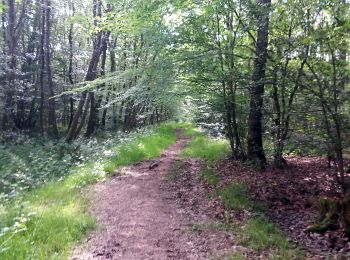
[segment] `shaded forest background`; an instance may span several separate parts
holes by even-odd
[[[229,163],[224,165],[231,177],[247,177],[232,173],[247,165],[254,184],[267,176],[266,188],[279,173],[285,173],[281,179],[286,183],[297,165],[298,181],[323,179],[334,196],[321,201],[321,222],[311,228],[315,231],[326,231],[340,218],[346,235],[350,235],[350,175],[350,93],[349,74],[350,4],[348,0],[174,0],[122,1],[105,0],[3,0],[0,4],[1,21],[0,36],[0,215],[6,211],[5,205],[25,191],[77,171],[85,174],[81,181],[71,176],[80,188],[96,179],[88,173],[98,173],[98,178],[116,169],[114,146],[122,144],[123,166],[148,157],[138,149],[137,142],[154,131],[164,137],[151,139],[148,149],[154,157],[175,139],[169,125],[157,130],[151,126],[168,121],[181,121],[192,122],[214,136],[225,138],[229,144]],[[0,227],[7,227],[13,224],[12,212]],[[330,171],[317,172],[317,164],[325,163]],[[199,151],[206,140],[202,137],[195,140]],[[311,155],[315,160],[309,164],[305,161]],[[124,144],[134,139],[130,149]],[[233,161],[244,161],[238,168]],[[316,170],[312,174],[307,165]],[[10,229],[0,235],[6,237]]]
[[[16,133],[41,135],[51,139],[64,138],[68,143],[81,136],[89,137],[103,131],[127,131],[170,119],[190,119],[196,122],[217,126],[230,142],[233,158],[250,160],[263,169],[266,161],[266,151],[274,156],[275,165],[280,168],[286,167],[283,153],[314,154],[327,154],[335,163],[335,181],[345,188],[344,171],[344,152],[349,146],[349,39],[349,6],[346,0],[278,1],[261,0],[257,1],[90,1],[20,1],[8,0],[1,3],[1,91],[0,100],[2,139],[5,144]]]

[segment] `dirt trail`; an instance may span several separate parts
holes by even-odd
[[[168,191],[166,185],[164,186],[166,176],[174,162],[179,159],[178,155],[189,139],[182,136],[180,130],[176,130],[177,142],[162,154],[159,158],[142,162],[119,170],[119,175],[105,182],[94,185],[91,211],[96,217],[102,228],[89,235],[82,245],[74,250],[71,259],[194,259],[205,259],[205,254],[198,252],[198,239],[194,240],[190,230],[192,216],[188,216],[174,197],[174,193]]]

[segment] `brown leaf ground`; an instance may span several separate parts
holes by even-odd
[[[350,244],[348,239],[344,235],[342,229],[333,231],[329,231],[324,234],[310,234],[305,232],[306,228],[317,220],[318,216],[318,206],[320,197],[341,198],[342,196],[341,192],[335,192],[334,182],[331,176],[333,169],[328,169],[326,158],[316,157],[291,157],[287,157],[288,163],[288,168],[283,170],[274,169],[271,165],[263,172],[258,172],[240,162],[237,162],[227,159],[217,166],[217,170],[220,174],[221,181],[220,185],[224,186],[231,182],[247,184],[254,199],[267,206],[267,214],[270,219],[284,230],[289,236],[293,242],[306,252],[307,256],[313,259],[350,259]]]

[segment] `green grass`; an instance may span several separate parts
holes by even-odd
[[[208,164],[213,164],[219,161],[225,157],[229,152],[229,145],[227,141],[222,139],[214,139],[205,137],[201,135],[197,135],[193,140],[189,142],[185,149],[183,150],[182,155],[187,158],[191,157],[198,158],[205,160]]]
[[[229,260],[244,260],[249,258],[242,252],[235,252],[235,253],[231,255],[224,259]]]
[[[12,201],[6,208],[8,211],[1,215],[1,226],[12,226],[13,230],[0,237],[0,259],[58,259],[67,258],[72,243],[80,239],[90,230],[94,227],[95,223],[94,218],[86,214],[86,209],[88,200],[80,194],[80,189],[72,185],[76,176],[72,175],[63,181],[54,183],[50,183],[42,187],[23,194],[20,200]],[[16,220],[15,224],[12,220]]]
[[[240,210],[244,209],[253,212],[252,216],[247,220],[241,228],[238,228],[238,242],[242,245],[256,251],[268,251],[270,255],[268,259],[291,259],[295,257],[298,259],[302,259],[302,253],[298,250],[291,249],[291,246],[286,235],[277,227],[263,216],[263,212],[265,211],[265,207],[259,203],[255,202],[250,196],[248,187],[244,184],[240,183],[232,183],[222,189],[218,190],[218,194],[223,204],[229,209]],[[239,253],[237,257],[241,257]],[[236,259],[235,256],[231,259]]]
[[[199,179],[204,181],[208,183],[210,185],[215,186],[219,183],[220,179],[218,175],[211,169],[207,169],[209,168],[202,170],[199,176]]]
[[[117,153],[111,157],[86,162],[80,166],[76,166],[71,175],[65,177],[60,181],[53,181],[30,191],[24,192],[15,199],[11,200],[5,205],[0,205],[0,259],[12,260],[25,259],[67,259],[73,245],[95,226],[95,219],[86,212],[89,201],[82,189],[88,185],[104,179],[111,173],[115,171],[117,167],[134,163],[142,160],[159,156],[160,152],[176,141],[174,128],[183,127],[176,124],[166,124],[158,127],[148,136],[138,135],[112,149]]]
[[[241,209],[247,209],[263,211],[264,207],[260,204],[252,200],[249,194],[249,190],[247,186],[247,185],[240,183],[232,183],[227,186],[219,190],[218,189],[218,194],[222,202],[227,208],[240,210]]]
[[[182,130],[182,134],[188,137],[202,136],[202,134],[193,124],[187,123],[179,123],[178,125]]]
[[[223,188],[216,189],[216,193],[220,198],[226,208],[234,210],[247,210],[252,212],[252,216],[244,223],[243,227],[238,227],[233,223],[229,228],[237,234],[239,239],[238,243],[256,251],[267,251],[269,254],[269,259],[302,259],[302,253],[297,249],[292,249],[287,237],[280,229],[263,217],[263,213],[266,209],[263,205],[253,200],[250,195],[248,186],[243,183],[232,183]],[[213,139],[206,137],[202,134],[191,130],[190,133],[194,138],[186,147],[182,153],[184,157],[201,158],[206,162],[207,168],[204,168],[199,175],[199,179],[204,181],[213,186],[217,186],[220,181],[220,177],[211,168],[228,154],[230,149],[227,141],[218,139]],[[226,258],[228,259],[247,259],[243,252],[236,252]],[[192,230],[199,233],[208,228],[200,224],[194,224]]]
[[[174,143],[176,139],[174,129],[179,127],[182,125],[172,124],[166,124],[157,128],[154,135],[145,137],[140,135],[135,138],[132,142],[125,143],[118,147],[114,149],[116,155],[111,158],[104,163],[104,170],[107,172],[112,174],[118,167],[127,165],[147,159],[154,158],[160,156],[161,152],[170,145]]]
[[[250,219],[241,229],[239,233],[239,242],[243,245],[247,246],[252,249],[258,251],[267,250],[271,253],[269,259],[302,259],[302,253],[298,250],[291,249],[291,246],[285,234],[273,224],[266,219],[267,218],[261,216],[257,216]]]

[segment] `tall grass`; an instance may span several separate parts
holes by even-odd
[[[145,137],[141,135],[136,136],[132,142],[127,142],[113,149],[114,155],[109,159],[105,161],[104,170],[109,173],[113,173],[118,167],[128,165],[139,161],[156,157],[160,156],[162,150],[163,150],[175,142],[176,137],[174,131],[175,128],[181,127],[181,125],[173,124],[166,124],[157,128],[154,134],[150,136]]]
[[[213,164],[224,158],[229,152],[229,146],[227,141],[222,139],[214,139],[208,138],[202,135],[198,135],[191,141],[188,144],[183,151],[182,155],[187,158],[192,157],[199,158],[204,160],[208,163]]]
[[[71,247],[89,231],[95,227],[95,219],[87,213],[88,199],[82,192],[83,187],[106,178],[120,166],[131,164],[142,160],[159,156],[161,152],[175,141],[174,129],[178,127],[186,127],[175,124],[165,124],[156,128],[147,136],[137,134],[126,140],[121,144],[111,148],[105,157],[98,157],[74,168],[71,174],[58,181],[53,181],[35,189],[23,193],[15,199],[10,200],[6,205],[0,205],[0,259],[12,260],[25,259],[64,259],[68,258]]]

